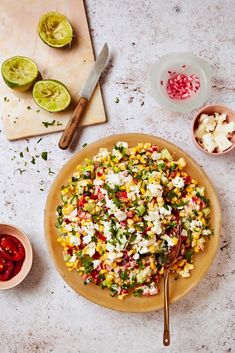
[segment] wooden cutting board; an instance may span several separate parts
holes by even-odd
[[[3,127],[7,140],[14,140],[26,137],[35,136],[64,130],[70,116],[79,98],[79,92],[94,62],[94,58],[91,40],[83,0],[48,0],[44,1],[38,0],[0,0],[0,64],[9,57],[16,55],[26,56],[34,59],[38,65],[40,73],[44,79],[50,78],[59,80],[67,86],[71,94],[73,102],[68,110],[58,113],[49,113],[39,108],[33,100],[31,91],[22,93],[17,93],[6,86],[2,78],[0,80],[1,103],[3,119]],[[44,43],[40,39],[37,32],[37,27],[39,19],[43,14],[50,11],[57,11],[63,13],[69,20],[72,25],[75,34],[71,48],[58,49],[49,47]],[[80,124],[82,126],[90,125],[105,122],[106,118],[100,88],[98,85],[95,91]],[[45,127],[44,122],[54,122],[52,126]]]

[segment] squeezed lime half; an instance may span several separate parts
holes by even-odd
[[[15,56],[10,58],[3,62],[1,70],[2,75],[5,82],[10,88],[20,91],[25,91],[32,87],[37,78],[38,74],[38,68],[35,62],[31,59],[26,57],[19,56]]]
[[[43,15],[40,20],[38,26],[38,33],[41,39],[48,45],[52,47],[58,48],[63,47],[71,43],[73,35],[73,30],[71,25],[67,18],[64,15],[57,12],[50,12]]]
[[[38,106],[50,112],[58,112],[63,110],[67,108],[71,101],[71,97],[69,92],[66,86],[62,83],[55,80],[51,80],[41,80],[36,82],[33,88],[33,97]]]

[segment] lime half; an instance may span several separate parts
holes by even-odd
[[[47,45],[58,48],[63,47],[71,43],[73,35],[73,30],[71,25],[67,18],[62,14],[55,12],[49,12],[42,16],[39,22],[38,27],[38,32],[40,37]]]
[[[1,70],[3,78],[5,82],[10,88],[21,91],[25,91],[32,87],[37,78],[38,74],[38,68],[36,64],[32,59],[20,56],[16,56],[8,59],[2,64]]]
[[[65,85],[58,81],[54,80],[42,80],[36,82],[33,88],[33,97],[36,103],[42,108],[50,112],[58,112],[63,110],[67,108],[71,101],[71,97],[69,92]]]

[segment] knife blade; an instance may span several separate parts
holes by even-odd
[[[80,91],[80,98],[78,103],[59,141],[59,147],[62,149],[67,149],[69,146],[78,127],[80,120],[88,102],[92,95],[100,77],[100,76],[104,69],[109,56],[109,52],[107,43],[105,43],[92,68],[85,83]]]
[[[96,61],[95,62],[93,67],[90,72],[88,77],[84,85],[81,89],[80,92],[80,96],[85,98],[89,100],[103,71],[105,67],[107,60],[108,60],[109,52],[107,43],[105,43]]]

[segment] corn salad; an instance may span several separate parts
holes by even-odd
[[[61,198],[62,202],[57,209],[57,226],[59,234],[58,240],[62,246],[65,264],[69,271],[76,270],[83,279],[85,285],[91,282],[105,288],[109,288],[111,295],[116,296],[121,300],[131,292],[134,296],[149,295],[154,295],[158,293],[158,283],[163,274],[165,264],[170,253],[178,243],[177,226],[180,218],[182,224],[180,249],[178,257],[170,270],[185,278],[190,277],[190,271],[194,269],[193,260],[194,254],[204,250],[204,245],[206,238],[210,237],[209,218],[210,212],[209,201],[205,196],[205,188],[185,172],[186,161],[182,158],[175,161],[167,149],[159,150],[158,146],[147,143],[140,143],[131,149],[126,142],[116,142],[111,152],[102,147],[92,160],[86,159],[84,165],[78,165],[72,178],[61,189]]]

